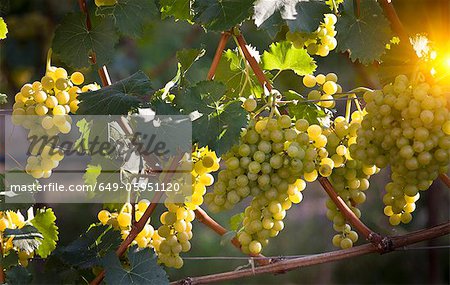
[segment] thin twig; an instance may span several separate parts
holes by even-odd
[[[214,57],[207,75],[207,80],[212,80],[214,76],[219,63],[223,53],[223,51],[230,36],[230,32],[222,32]]]
[[[360,246],[354,247],[349,249],[341,250],[287,260],[283,260],[275,263],[250,269],[246,269],[196,277],[189,277],[185,279],[177,281],[171,283],[171,285],[184,284],[194,285],[198,284],[215,283],[223,281],[239,279],[240,278],[253,276],[259,274],[274,273],[282,271],[288,271],[308,266],[348,259],[358,256],[377,252],[377,249],[371,244],[365,244]],[[401,236],[391,236],[392,244],[391,250],[412,244],[450,234],[450,221],[443,224],[427,229],[414,232]]]
[[[199,207],[195,212],[195,213],[197,220],[205,225],[221,236],[225,235],[228,231],[222,226],[207,214],[203,209]],[[253,257],[261,258],[256,260],[257,263],[261,265],[266,265],[270,263],[270,260],[266,259],[263,255],[260,254],[256,255],[250,255]],[[241,245],[237,238],[234,236],[231,240],[231,242],[237,249],[241,250]]]
[[[448,175],[444,173],[443,173],[439,175],[439,177],[444,184],[449,188],[450,188],[450,179]]]

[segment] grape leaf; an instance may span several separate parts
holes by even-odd
[[[175,97],[175,103],[184,110],[185,113],[190,113],[195,111],[199,111],[200,113],[209,114],[214,112],[217,108],[216,102],[218,102],[226,92],[226,86],[222,83],[211,81],[201,81],[187,90],[186,93]]]
[[[105,6],[97,8],[97,13],[104,16],[111,16],[115,22],[116,26],[121,34],[134,37],[139,37],[142,33],[144,25],[153,19],[158,15],[158,9],[153,0],[118,0],[116,4],[111,6]]]
[[[227,92],[226,94],[228,98],[236,98],[239,96],[247,97],[253,94],[258,98],[262,94],[263,90],[254,73],[250,72],[249,79],[246,83],[247,78],[246,71],[246,61],[239,55],[237,50],[226,50],[223,54],[219,62],[214,78],[215,81],[223,82],[227,88]]]
[[[8,102],[7,99],[7,95],[5,94],[0,93],[0,105],[5,104]]]
[[[317,67],[313,58],[309,55],[305,49],[297,49],[293,46],[291,42],[284,41],[282,42],[277,42],[270,45],[270,51],[265,51],[262,57],[263,68],[267,70],[293,70],[297,75],[301,75],[312,74]]]
[[[409,77],[413,77],[416,72],[416,68],[420,63],[420,59],[415,52],[412,47],[410,43],[401,42],[397,45],[391,44],[390,50],[385,54],[381,57],[382,63],[378,69],[378,76],[382,84],[387,84],[394,81],[395,77],[400,74],[404,74]]]
[[[8,30],[7,25],[3,18],[1,16],[0,18],[0,40],[5,39],[7,36]]]
[[[18,264],[19,259],[18,258],[18,253],[15,251],[9,251],[6,256],[0,256],[0,262],[1,266],[5,269],[7,269],[13,266]]]
[[[39,209],[33,220],[31,220],[32,225],[43,235],[42,243],[37,250],[37,252],[40,256],[44,258],[48,256],[56,247],[56,241],[58,241],[58,228],[55,223],[56,217],[52,210],[53,209]]]
[[[183,74],[184,73],[188,71],[188,70],[192,65],[192,64],[202,57],[205,53],[205,49],[183,49],[178,51],[177,50],[176,57],[177,59]]]
[[[232,216],[229,221],[231,231],[237,231],[241,225],[243,221],[244,217],[244,213],[239,213]]]
[[[83,176],[83,181],[88,185],[95,185],[99,176],[101,174],[102,168],[100,164],[96,165],[88,164],[84,175]]]
[[[319,107],[317,104],[310,102],[305,102],[305,98],[301,95],[294,91],[290,90],[291,91],[284,92],[283,95],[287,100],[294,100],[298,102],[292,103],[288,105],[289,114],[295,118],[296,120],[301,119],[305,119],[311,124],[321,124],[325,126],[329,126],[332,113],[328,109]]]
[[[114,23],[110,17],[100,19],[92,28],[92,30],[88,30],[86,25],[85,16],[81,13],[73,13],[66,16],[63,20],[60,26],[56,29],[53,41],[53,51],[61,56],[62,61],[75,68],[89,67],[91,63],[89,59],[95,52],[96,65],[101,66],[107,64],[114,54],[114,47],[118,39],[114,29]]]
[[[233,101],[225,102],[221,101],[227,91],[226,86],[222,83],[214,81],[202,81],[187,89],[185,93],[175,97],[174,103],[187,114],[194,112],[198,112],[202,115],[192,122],[193,131],[192,135],[194,141],[199,143],[200,146],[208,146],[214,150],[220,155],[228,150],[239,138],[241,128],[245,126],[247,122],[247,113],[241,106],[241,101]]]
[[[193,5],[194,15],[193,19],[196,23],[201,24],[207,29],[215,31],[224,31],[232,28],[251,16],[253,12],[252,9],[254,0],[196,0]]]
[[[31,273],[24,267],[20,266],[15,266],[10,269],[6,271],[6,280],[7,284],[31,284],[32,282],[33,277]]]
[[[39,248],[41,244],[42,236],[38,230],[33,226],[29,225],[26,225],[19,229],[5,229],[5,237],[10,237],[14,236],[14,239],[12,240],[14,247],[22,251],[28,252],[32,252]]]
[[[79,268],[88,268],[100,265],[101,263],[101,259],[107,251],[114,250],[119,246],[121,240],[119,231],[115,231],[109,226],[91,226],[86,233],[82,235],[77,239],[66,246],[58,248],[55,253],[61,260],[70,265]]]
[[[363,64],[367,65],[376,60],[380,61],[381,56],[386,52],[386,46],[392,37],[389,21],[385,17],[381,8],[375,0],[360,0],[360,17],[356,18],[354,11],[353,1],[348,0],[343,3],[343,8],[341,15],[336,25],[338,48],[339,51],[344,52],[348,51],[351,59],[353,62],[357,60]]]
[[[254,6],[254,14],[253,18],[257,27],[259,27],[276,12],[279,11],[282,19],[286,19],[293,20],[296,18],[297,13],[295,7],[297,3],[302,0],[258,0]]]
[[[312,0],[310,1],[300,1],[296,6],[296,11],[297,15],[294,20],[288,19],[287,21],[290,31],[293,31],[311,32],[315,31],[323,20],[326,13],[331,13],[330,8],[322,1]]]
[[[191,5],[191,1],[189,0],[161,0],[160,2],[162,19],[172,16],[177,20],[189,20],[189,22],[192,18]]]
[[[141,99],[153,92],[149,79],[141,70],[131,76],[99,90],[81,93],[78,98],[80,101],[79,108],[77,112],[79,114],[103,115],[107,114],[114,115],[124,115],[131,111],[136,110],[141,104]]]
[[[107,284],[139,284],[152,285],[169,284],[169,281],[165,271],[163,269],[157,262],[157,258],[152,249],[147,248],[139,250],[137,245],[133,245],[128,251],[127,256],[130,264],[129,268],[124,269],[120,261],[115,252],[111,251],[106,254],[102,261],[103,266],[105,269],[105,280]]]

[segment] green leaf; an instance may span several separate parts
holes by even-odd
[[[287,20],[290,31],[313,32],[317,29],[324,18],[324,14],[331,13],[330,8],[322,1],[312,0],[314,1],[300,1],[295,7],[297,15],[294,20]]]
[[[196,23],[201,24],[208,30],[221,31],[229,30],[251,16],[253,12],[253,4],[254,0],[196,0],[193,5],[194,15],[193,19]]]
[[[16,251],[12,251],[12,250],[8,252],[6,256],[1,256],[0,254],[0,263],[4,269],[7,269],[13,266],[18,264],[19,259],[18,258],[18,254]]]
[[[287,100],[296,100],[296,103],[292,103],[288,105],[289,114],[295,118],[296,120],[301,119],[305,119],[311,124],[321,124],[325,126],[329,126],[332,113],[328,109],[319,107],[317,104],[311,102],[307,102],[303,96],[294,91],[290,90],[291,91],[284,92],[283,95]]]
[[[42,236],[36,228],[30,225],[26,225],[19,229],[5,229],[5,237],[14,237],[13,242],[14,247],[22,251],[29,252],[29,253],[35,251],[41,244]]]
[[[97,9],[97,13],[104,16],[111,16],[114,20],[116,26],[121,34],[128,36],[137,37],[142,35],[144,25],[153,19],[158,16],[158,9],[153,0],[118,0],[116,5],[100,7]]]
[[[88,164],[84,175],[83,176],[83,181],[88,185],[95,185],[95,184],[97,181],[98,176],[101,174],[102,168],[100,164],[96,165]]]
[[[256,26],[259,27],[267,20],[271,17],[277,12],[279,11],[282,19],[288,19],[292,20],[296,18],[296,14],[295,7],[299,0],[290,1],[282,0],[260,0],[256,2],[254,8],[254,16],[253,16]]]
[[[58,248],[55,253],[61,260],[70,265],[79,268],[88,268],[100,265],[102,257],[109,251],[113,251],[120,245],[121,239],[119,231],[115,231],[109,226],[91,226],[86,233],[82,235],[77,239],[66,246]]]
[[[227,90],[224,84],[214,81],[202,81],[187,89],[185,93],[176,96],[174,101],[178,107],[182,109],[186,115],[193,112],[198,112],[202,115],[192,122],[193,132],[193,140],[203,146],[207,145],[218,153],[219,155],[227,151],[232,145],[238,141],[241,130],[247,124],[247,113],[241,106],[241,102],[237,101],[221,102]]]
[[[291,42],[285,41],[281,42],[277,42],[270,45],[270,50],[264,52],[263,57],[262,55],[263,68],[267,70],[293,70],[297,75],[301,75],[312,74],[317,67],[313,59],[307,52],[305,49],[297,49],[293,46]]]
[[[92,120],[88,121],[84,118],[83,119],[78,121],[76,125],[78,128],[81,135],[80,136],[75,142],[76,150],[81,153],[87,153],[89,149],[89,140],[90,132],[92,128],[93,122]]]
[[[232,216],[229,221],[231,231],[237,231],[240,227],[243,221],[244,217],[244,213],[239,213]]]
[[[386,45],[392,37],[389,21],[385,17],[381,8],[375,0],[360,0],[360,17],[356,19],[352,0],[346,0],[343,5],[344,8],[336,25],[338,48],[339,51],[344,52],[348,51],[352,61],[358,61],[366,65],[376,60],[380,61],[381,56],[386,52]]]
[[[217,111],[208,115],[205,114],[201,117],[193,122],[193,140],[199,143],[200,146],[208,146],[212,149],[219,155],[221,155],[229,150],[232,146],[238,142],[242,130],[247,124],[248,120],[247,113],[241,106],[241,101],[233,101],[225,105],[219,106]]]
[[[8,36],[6,36],[8,32],[7,24],[6,23],[2,17],[0,17],[0,40],[4,39]]]
[[[256,97],[260,97],[263,92],[262,88],[253,72],[250,69],[248,80],[247,78],[246,61],[239,55],[237,50],[226,50],[223,54],[219,62],[214,78],[215,81],[223,82],[227,88],[226,96],[229,98],[247,97],[253,94]]]
[[[36,184],[39,182],[30,175],[22,174],[14,174],[14,172],[21,171],[23,170],[15,168],[7,171],[11,174],[0,174],[0,210],[26,210],[35,203],[35,201],[33,193],[29,191],[15,192],[11,191],[10,185],[29,185]]]
[[[38,230],[38,229],[33,226],[29,225],[26,225],[21,228],[13,229],[6,228],[4,232],[4,237],[8,238],[9,237],[14,236],[14,239],[20,240],[21,239],[28,239],[43,238],[43,236]]]
[[[48,208],[49,209],[39,209],[33,220],[30,221],[33,225],[43,236],[42,242],[37,251],[40,256],[44,258],[48,256],[56,247],[56,241],[58,241],[58,228],[55,223],[56,217],[52,209]]]
[[[66,16],[59,27],[56,29],[53,41],[53,51],[61,56],[61,59],[67,64],[75,68],[89,67],[91,63],[88,57],[95,55],[97,65],[100,66],[107,64],[114,54],[114,47],[118,39],[114,29],[114,23],[110,17],[99,19],[98,23],[93,26],[91,31],[87,30],[85,15],[81,13],[74,13]]]
[[[149,78],[141,70],[131,76],[99,90],[81,93],[78,98],[80,101],[79,108],[77,112],[78,114],[99,115],[104,115],[108,114],[113,115],[123,115],[127,114],[131,111],[135,111],[141,104],[142,99],[146,96],[150,95],[153,91]]]
[[[6,282],[9,284],[31,284],[32,282],[33,277],[31,273],[25,268],[21,266],[15,266],[10,269],[6,271]]]
[[[190,21],[192,19],[191,4],[191,0],[161,0],[160,2],[162,19],[166,19],[164,18],[172,16],[177,20],[186,20]]]
[[[133,284],[158,285],[169,284],[169,281],[165,271],[163,269],[157,262],[157,258],[153,251],[149,248],[139,250],[136,244],[128,250],[127,257],[130,264],[126,269],[124,269],[117,255],[112,251],[107,254],[103,259],[102,263],[105,270],[105,282],[108,284]]]
[[[205,53],[205,49],[183,49],[176,52],[176,57],[181,67],[182,73],[185,73],[192,65],[195,62],[202,57]]]
[[[213,112],[218,109],[217,103],[223,96],[226,91],[226,86],[222,83],[211,81],[201,81],[196,85],[190,88],[183,94],[175,97],[175,103],[184,110],[185,113],[190,113],[194,111],[198,111],[201,113],[209,114]]]
[[[7,95],[5,94],[0,93],[0,105],[5,104],[8,102],[7,99]]]
[[[382,63],[377,70],[379,78],[382,84],[387,84],[394,81],[396,76],[400,74],[404,74],[410,78],[413,78],[419,64],[421,64],[420,59],[415,52],[412,47],[410,43],[400,42],[400,44],[391,44],[390,50],[387,51],[382,57]],[[424,66],[431,66],[429,64]]]

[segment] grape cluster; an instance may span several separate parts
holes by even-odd
[[[292,32],[288,31],[286,35],[286,39],[292,42],[294,46],[299,49],[306,48],[307,52],[312,55],[318,55],[324,57],[328,55],[330,51],[334,50],[337,46],[337,42],[335,38],[336,33],[335,29],[335,25],[337,21],[337,17],[333,14],[325,14],[324,20],[319,26],[316,31],[311,33],[301,32]]]
[[[331,127],[325,132],[327,137],[328,142],[326,148],[328,155],[333,162],[333,170],[331,174],[328,178],[337,194],[341,197],[358,218],[362,215],[357,206],[364,203],[366,199],[365,191],[369,188],[369,177],[380,170],[374,165],[365,164],[363,161],[356,160],[352,158],[349,151],[349,147],[355,144],[357,139],[357,133],[361,126],[363,115],[363,111],[356,111],[352,114],[350,123],[346,118],[340,116],[335,119]],[[330,198],[326,201],[327,211],[327,216],[333,223],[333,228],[339,233],[334,236],[332,241],[335,246],[343,248],[349,248],[358,240],[358,234],[354,231],[352,231],[350,225],[346,223],[345,218]]]
[[[100,87],[95,84],[89,84],[82,87],[76,86],[83,84],[84,80],[83,74],[79,72],[75,72],[69,77],[65,68],[50,66],[42,79],[31,84],[25,84],[16,95],[12,115],[12,122],[23,127],[28,130],[28,138],[31,142],[35,138],[40,138],[45,135],[52,139],[60,133],[66,134],[70,132],[71,128],[72,120],[68,114],[77,112],[79,102],[77,98],[79,92],[85,92],[91,90],[96,90]],[[37,179],[50,177],[52,171],[64,157],[62,150],[50,143],[43,145],[42,140],[41,143],[33,146],[29,151],[30,152],[25,169],[27,173]]]
[[[7,229],[19,229],[25,226],[26,222],[24,217],[19,210],[16,212],[12,211],[5,211],[0,213],[0,232],[4,232]],[[13,241],[14,237],[4,237],[2,243],[2,250],[3,256],[7,255],[9,251],[13,250],[17,251],[18,255],[18,259],[20,264],[25,267],[28,265],[29,259],[34,258],[34,251],[25,251],[14,247]]]
[[[169,192],[165,202],[166,209],[168,210],[161,215],[160,220],[162,224],[158,229],[158,234],[160,238],[157,243],[153,245],[159,257],[159,261],[169,267],[180,268],[184,265],[179,253],[189,251],[191,247],[189,240],[192,238],[192,222],[196,216],[194,212],[203,202],[203,197],[206,192],[206,187],[214,184],[214,178],[210,173],[218,170],[220,166],[219,161],[215,152],[210,150],[206,147],[200,148],[196,147],[192,153],[190,161],[185,159],[181,161],[181,168],[191,170],[192,184],[187,187],[178,194],[185,195],[185,203],[175,203],[176,199],[170,195],[177,195]]]
[[[357,143],[350,147],[351,155],[356,159],[375,165],[380,168],[391,166],[391,181],[385,187],[386,193],[383,198],[385,206],[384,212],[389,218],[389,222],[393,225],[410,222],[412,218],[411,214],[415,209],[415,203],[419,197],[419,191],[426,191],[440,173],[445,173],[448,169],[450,153],[450,124],[449,99],[441,86],[419,81],[410,81],[404,74],[396,77],[395,81],[385,86],[379,91],[369,91],[364,94],[364,99],[367,104],[365,108],[367,112],[361,123],[361,127],[358,131]]]
[[[100,222],[104,225],[112,225],[116,229],[121,231],[122,240],[128,236],[131,229],[132,217],[132,207],[130,203],[125,203],[119,212],[114,212],[112,213],[107,210],[101,210],[98,214],[98,218]],[[140,232],[132,243],[133,244],[137,244],[140,248],[144,248],[150,246],[153,239],[158,239],[157,234],[152,225],[150,225],[150,219],[149,219],[141,232]],[[139,221],[143,215],[150,203],[148,200],[143,199],[135,205],[135,220]]]
[[[284,226],[283,220],[292,204],[301,202],[303,197],[302,192],[306,186],[305,180],[311,182],[317,179],[318,175],[317,169],[322,161],[318,150],[324,147],[327,142],[320,126],[312,125],[302,118],[294,123],[288,115],[282,115],[277,118],[271,118],[265,117],[250,121],[249,127],[241,135],[240,142],[223,156],[226,168],[220,171],[212,192],[206,194],[205,201],[212,213],[231,209],[238,203],[248,196],[253,196],[252,200],[244,212],[243,227],[238,233],[237,237],[241,244],[244,253],[259,254],[264,246],[268,244],[268,238],[277,236]]]
[[[328,73],[327,75],[321,74],[315,75],[305,75],[302,80],[304,87],[310,88],[316,88],[312,90],[308,92],[307,98],[308,100],[317,101],[317,105],[326,108],[335,108],[335,101],[333,95],[342,92],[342,88],[337,82],[337,75],[333,73]]]

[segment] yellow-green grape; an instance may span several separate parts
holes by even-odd
[[[58,99],[54,96],[48,96],[48,97],[45,102],[45,104],[48,108],[52,109],[56,107],[58,104]]]
[[[67,71],[63,68],[59,68],[61,67],[55,69],[57,70],[54,71],[54,75],[56,79],[57,82],[58,80],[59,79],[65,79],[69,76],[68,75]],[[63,89],[56,87],[60,90],[64,90]]]
[[[98,214],[98,218],[100,222],[104,225],[106,225],[111,217],[111,213],[109,211],[105,210],[101,210]]]
[[[59,90],[66,90],[69,86],[69,81],[67,79],[63,78],[58,78],[55,83],[55,87]]]
[[[58,99],[58,104],[63,105],[67,104],[69,102],[70,96],[68,92],[64,91],[61,91],[56,94],[57,101]]]
[[[130,226],[131,222],[131,215],[128,213],[121,212],[117,217],[117,221],[120,227],[125,228],[129,226]]]
[[[71,80],[73,84],[78,85],[80,85],[84,83],[84,75],[80,72],[76,71],[78,72],[74,72],[70,77],[70,81]]]
[[[321,74],[319,74],[316,76],[316,80],[317,84],[322,85],[326,82],[326,78],[325,75]]]
[[[66,110],[64,106],[60,105],[58,105],[53,108],[52,113],[54,115],[64,115],[66,114]]]
[[[311,88],[315,86],[317,82],[316,81],[316,77],[313,75],[308,75],[310,74],[303,76],[303,80],[302,80],[305,87]]]
[[[337,84],[333,81],[326,81],[323,85],[322,87],[324,92],[329,95],[332,95],[336,93],[337,91]]]
[[[34,96],[34,100],[38,103],[44,103],[46,101],[47,97],[47,93],[41,90],[39,90],[35,92]]]
[[[35,109],[35,113],[39,116],[43,116],[47,114],[48,113],[48,109],[45,105],[41,104],[37,104],[39,105],[36,105]]]
[[[251,98],[248,98],[244,101],[243,106],[246,111],[251,112],[255,110],[257,106],[257,103],[255,99]]]
[[[41,80],[42,85],[43,89],[47,90],[48,91],[52,90],[54,87],[55,83],[52,77],[48,76],[44,76]]]

